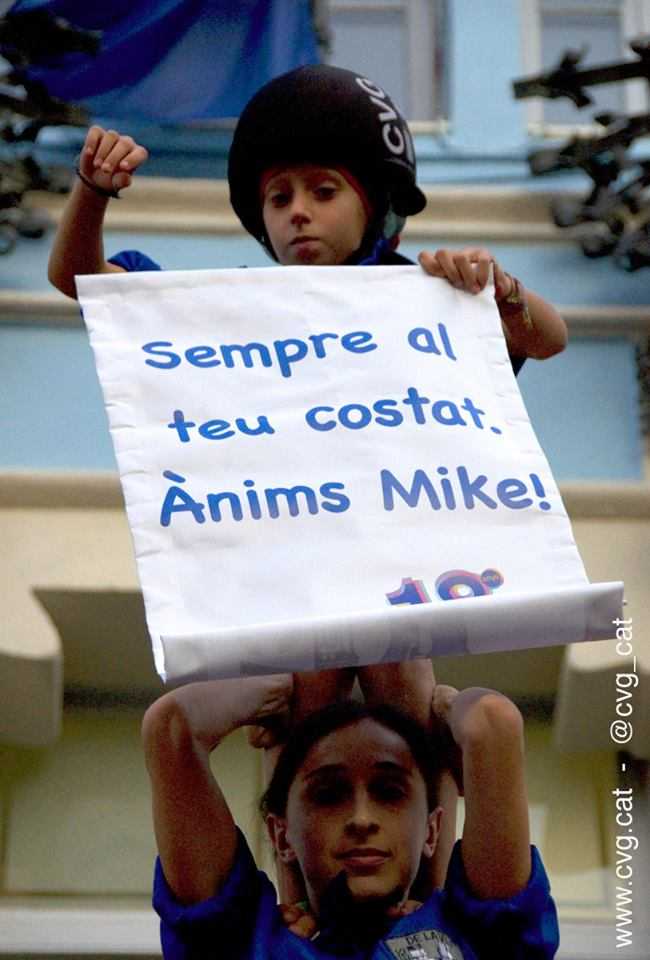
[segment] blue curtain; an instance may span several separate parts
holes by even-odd
[[[310,0],[158,0],[111,0],[103,4],[92,0],[17,0],[10,9],[11,14],[42,8],[80,28],[103,31],[101,52],[95,57],[73,53],[30,67],[29,78],[42,81],[52,95],[85,105],[94,116],[173,123],[237,116],[250,96],[270,78],[305,63],[313,63],[319,60]]]

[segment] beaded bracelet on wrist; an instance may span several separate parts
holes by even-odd
[[[502,319],[506,323],[511,320],[520,321],[527,330],[532,330],[534,326],[527,302],[524,288],[518,279],[507,274],[512,283],[511,292],[505,297],[498,301],[499,312]]]
[[[82,181],[84,185],[97,194],[106,198],[120,199],[119,194],[116,190],[109,190],[101,187],[85,176],[81,171],[77,164],[75,167],[75,172],[78,178]]]

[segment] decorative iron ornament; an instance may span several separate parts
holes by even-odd
[[[0,56],[5,62],[5,72],[0,74],[3,90],[0,94],[0,139],[6,144],[0,164],[0,254],[7,254],[13,250],[19,238],[39,238],[52,223],[47,215],[24,204],[24,196],[30,190],[43,190],[61,193],[69,191],[71,176],[67,169],[45,168],[32,156],[39,132],[46,126],[88,126],[89,113],[80,106],[70,104],[49,95],[44,86],[29,79],[26,71],[31,65],[44,59],[51,60],[73,52],[97,53],[101,36],[96,32],[78,30],[67,22],[40,9],[23,13],[10,14],[0,19]]]
[[[583,200],[563,199],[554,201],[550,210],[557,227],[574,229],[583,253],[591,259],[610,255],[618,267],[630,272],[650,265],[650,162],[633,157],[629,152],[635,141],[650,134],[650,113],[627,116],[622,114],[598,113],[593,118],[602,128],[602,134],[588,137],[572,137],[565,144],[533,151],[527,156],[530,169],[535,176],[562,170],[581,168],[593,182],[593,188]],[[578,69],[585,52],[567,51],[556,68],[533,77],[516,80],[513,84],[515,99],[537,96],[553,99],[567,97],[580,109],[594,103],[584,88],[641,77],[650,82],[650,37],[644,36],[631,41],[630,46],[638,59]]]

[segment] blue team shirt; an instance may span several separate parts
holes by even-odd
[[[311,941],[297,936],[286,928],[277,906],[275,889],[266,875],[257,869],[243,835],[239,833],[236,861],[218,895],[188,907],[177,902],[167,885],[159,859],[156,863],[153,904],[161,919],[161,938],[164,960],[305,960],[481,960],[552,960],[559,944],[557,917],[544,868],[536,848],[532,847],[532,871],[526,888],[513,898],[502,900],[477,900],[467,885],[458,842],[450,862],[445,889],[434,893],[417,911],[396,921],[374,945],[363,949],[351,944],[345,929],[324,929]]]
[[[128,272],[153,271],[161,271],[161,267],[158,263],[139,251],[135,250],[125,250],[120,252],[109,258],[109,262],[121,267]]]

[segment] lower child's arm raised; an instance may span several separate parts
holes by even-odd
[[[261,723],[288,709],[293,680],[289,674],[267,677],[209,681],[190,684],[165,694],[148,709],[143,720],[142,734],[146,763],[151,782],[154,827],[160,859],[167,883],[179,901],[186,904],[198,902],[216,894],[231,869],[236,853],[237,841],[235,824],[225,798],[211,771],[209,760],[210,754],[229,733],[246,724]]]
[[[531,868],[528,803],[524,774],[524,740],[523,721],[518,709],[508,698],[495,691],[482,688],[468,688],[459,693],[453,688],[438,684],[434,698],[434,711],[439,718],[447,722],[454,739],[462,753],[462,776],[465,801],[465,820],[462,839],[462,858],[467,879],[476,896],[483,899],[513,897],[528,884]]]

